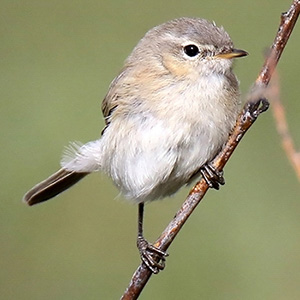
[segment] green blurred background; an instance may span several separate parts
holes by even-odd
[[[241,82],[242,93],[246,93],[262,65],[264,48],[271,44],[278,27],[280,13],[288,8],[291,2],[283,0],[215,1],[178,0],[174,1],[149,0],[145,1],[85,1],[81,0],[49,1],[1,1],[0,36],[1,149],[0,274],[0,299],[119,299],[140,261],[135,244],[137,207],[124,201],[107,177],[93,174],[55,200],[30,208],[21,202],[22,195],[31,187],[57,169],[63,148],[71,141],[87,142],[99,137],[103,124],[100,105],[110,82],[121,68],[124,60],[138,41],[148,29],[167,20],[182,16],[200,16],[215,21],[229,32],[237,47],[247,50],[251,56],[237,61],[235,70]],[[247,135],[226,167],[226,185],[218,192],[210,191],[183,229],[169,250],[166,271],[152,278],[141,295],[142,299],[300,299],[300,185],[281,147],[270,110],[260,118]],[[300,145],[299,122],[300,24],[298,24],[280,61],[281,92],[295,144]],[[189,189],[185,187],[173,198],[146,206],[145,235],[151,241],[155,240],[180,206]]]

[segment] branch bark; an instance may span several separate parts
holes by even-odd
[[[212,164],[218,171],[222,171],[228,160],[246,132],[252,125],[260,114],[268,108],[269,102],[264,98],[264,94],[277,64],[295,25],[300,11],[300,0],[294,0],[287,12],[281,14],[281,22],[277,33],[269,53],[259,74],[250,92],[246,103],[241,113],[238,117],[235,127],[224,148],[213,161]],[[158,248],[163,251],[166,251],[173,241],[180,230],[194,210],[203,198],[209,188],[205,180],[201,179],[192,189],[180,209],[164,231],[154,244]],[[137,299],[153,273],[142,263],[135,272],[128,287],[121,298],[123,300],[130,300]]]

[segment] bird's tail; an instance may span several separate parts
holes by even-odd
[[[90,173],[86,172],[79,173],[81,172],[68,171],[62,168],[48,178],[36,185],[25,194],[22,200],[29,205],[33,205],[50,199],[69,188],[70,187],[75,184],[84,177]]]

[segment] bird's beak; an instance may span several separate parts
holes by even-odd
[[[214,56],[218,58],[230,59],[240,57],[246,56],[249,54],[246,51],[238,49],[231,49],[231,51],[229,52],[224,53],[220,53],[216,55]]]

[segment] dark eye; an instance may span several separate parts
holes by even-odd
[[[184,51],[188,56],[193,57],[199,54],[199,52],[200,52],[198,47],[196,45],[190,44],[191,45],[187,45],[184,47]]]

